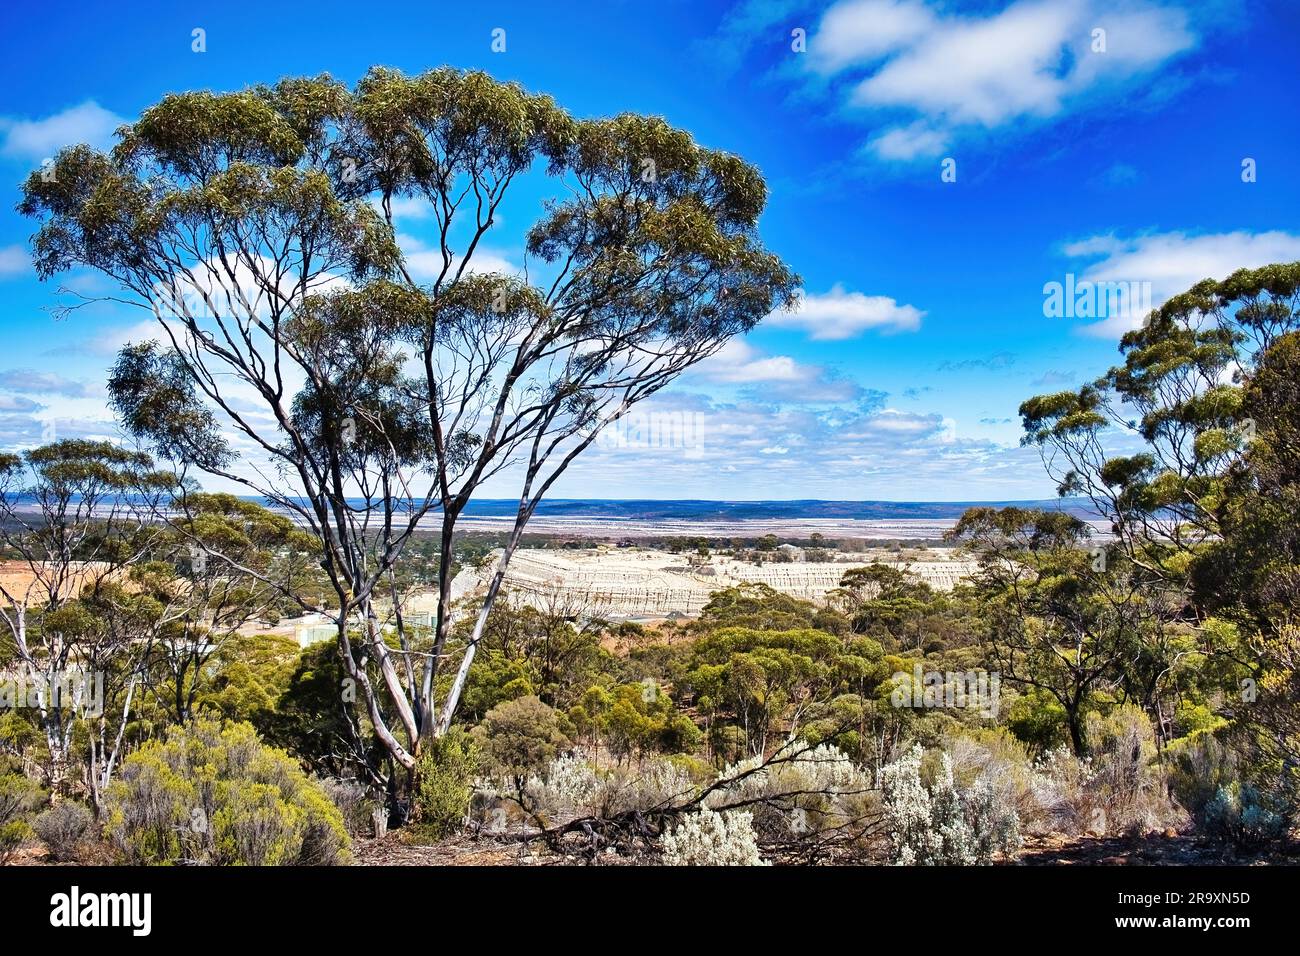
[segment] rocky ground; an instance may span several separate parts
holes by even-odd
[[[1068,838],[1055,835],[1028,838],[1022,851],[1012,860],[1004,861],[1010,865],[1043,866],[1068,865],[1141,866],[1300,865],[1300,845],[1261,855],[1243,856],[1183,834],[1170,831],[1142,836]],[[398,832],[379,839],[354,840],[353,855],[357,866],[525,866],[570,865],[579,861],[558,857],[539,844],[527,845],[461,836],[431,845],[409,845]],[[29,846],[17,852],[8,865],[27,866],[61,865],[50,859],[43,847]],[[603,864],[626,865],[629,861],[612,854]],[[103,865],[109,861],[98,859],[87,863]]]
[[[1300,863],[1300,846],[1265,855],[1242,856],[1184,834],[1170,831],[1142,836],[1068,838],[1059,836],[1030,837],[1016,858],[1004,861],[1008,865],[1044,866],[1065,865],[1140,866],[1293,865]],[[430,846],[406,845],[398,834],[390,834],[383,839],[358,840],[354,846],[354,856],[358,865],[418,866],[559,865],[574,862],[557,857],[538,845],[531,848],[488,840],[458,838]],[[613,856],[608,862],[614,864],[628,862]]]

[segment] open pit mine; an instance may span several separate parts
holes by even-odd
[[[519,601],[540,607],[553,606],[586,607],[590,612],[613,619],[646,620],[698,615],[709,601],[712,592],[744,583],[761,583],[794,597],[821,603],[848,570],[878,561],[909,571],[938,590],[949,590],[975,566],[952,557],[946,549],[928,549],[922,559],[901,560],[898,554],[880,550],[825,563],[801,560],[797,552],[786,560],[767,561],[760,565],[722,555],[708,557],[637,548],[600,547],[586,550],[526,549],[516,552],[508,568],[503,587]],[[454,599],[484,591],[499,559],[499,551],[479,568],[462,570],[453,583]]]

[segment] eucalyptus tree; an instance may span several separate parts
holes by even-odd
[[[1261,354],[1280,336],[1300,327],[1300,262],[1238,271],[1222,281],[1206,279],[1152,311],[1142,326],[1123,335],[1119,346],[1125,362],[1077,390],[1033,397],[1020,406],[1026,443],[1039,446],[1062,495],[1085,495],[1106,519],[1136,567],[1149,576],[1153,586],[1186,590],[1193,556],[1221,532],[1217,515],[1227,477],[1255,434],[1256,424],[1242,408],[1242,382],[1254,369]]]
[[[1141,327],[1124,334],[1119,345],[1125,361],[1080,389],[1031,398],[1020,407],[1026,443],[1039,446],[1062,495],[1084,495],[1109,522],[1118,547],[1101,558],[1099,581],[1106,575],[1106,562],[1120,562],[1124,580],[1135,586],[1134,602],[1165,622],[1161,627],[1134,627],[1124,681],[1164,732],[1161,696],[1193,654],[1208,655],[1232,666],[1251,656],[1238,639],[1222,628],[1202,626],[1217,601],[1210,563],[1224,551],[1215,544],[1235,531],[1225,520],[1241,512],[1232,501],[1260,493],[1243,486],[1240,475],[1260,427],[1243,389],[1273,345],[1300,327],[1300,262],[1239,270],[1221,281],[1206,279],[1149,314]],[[1196,640],[1188,643],[1189,625]]]
[[[1243,410],[1255,424],[1256,435],[1243,459],[1234,466],[1216,513],[1222,534],[1195,561],[1193,578],[1208,612],[1232,622],[1243,633],[1250,653],[1239,656],[1248,666],[1249,679],[1242,679],[1242,671],[1233,674],[1240,682],[1222,709],[1233,719],[1248,758],[1244,763],[1250,778],[1269,793],[1282,797],[1293,815],[1300,789],[1300,523],[1296,518],[1300,505],[1300,331],[1278,337],[1260,357],[1244,386]]]
[[[1004,681],[1049,694],[1062,708],[1074,751],[1081,756],[1087,752],[1086,717],[1101,692],[1129,693],[1154,710],[1158,681],[1147,686],[1150,648],[1160,647],[1167,616],[1158,599],[1143,588],[1144,580],[1119,549],[1094,548],[1091,526],[1066,512],[1033,509],[977,507],[968,509],[945,537],[970,551],[978,564],[970,585],[992,661]]]
[[[174,722],[187,723],[195,716],[196,703],[210,680],[209,663],[250,626],[278,618],[278,605],[286,590],[308,597],[319,567],[310,557],[315,541],[287,517],[231,494],[203,493],[181,486],[170,500],[167,526],[147,560],[131,568],[127,584],[138,599],[149,601],[156,610],[148,628],[137,629],[146,642],[146,684],[152,696]]]
[[[109,386],[124,425],[170,458],[242,486],[294,516],[312,535],[333,590],[340,657],[389,756],[413,768],[422,741],[448,729],[511,556],[538,502],[602,428],[775,309],[790,304],[798,279],[757,237],[767,189],[758,171],[735,156],[701,147],[661,119],[626,114],[610,119],[576,119],[549,99],[480,74],[443,68],[416,77],[374,68],[352,89],[327,77],[295,78],[233,94],[197,92],[167,96],[122,130],[111,154],[73,146],[25,183],[21,211],[42,220],[32,247],[42,277],[83,265],[116,279],[124,300],[155,314],[161,337],[123,351]],[[489,480],[512,481],[519,499],[514,523],[463,650],[452,646],[452,542],[457,523],[474,494]],[[393,598],[393,567],[422,520],[436,526],[440,544],[437,617],[431,649],[416,646],[398,619],[396,647],[385,641],[380,599]],[[524,240],[518,272],[484,272],[482,246],[520,180],[551,194]],[[403,202],[425,203],[435,237],[418,270],[398,246],[393,215]]]
[[[131,693],[144,667],[135,631],[117,629],[95,609],[107,603],[131,568],[148,557],[160,531],[148,518],[175,487],[173,475],[155,470],[150,456],[102,441],[62,440],[17,454],[0,453],[0,544],[17,573],[0,583],[0,621],[28,687],[27,705],[34,707],[48,750],[50,783],[60,788],[66,780],[74,731],[79,720],[98,720],[101,733],[106,729],[106,700],[124,691],[129,714]]]

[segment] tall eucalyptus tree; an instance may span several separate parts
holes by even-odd
[[[389,756],[413,768],[422,742],[448,729],[511,556],[541,498],[604,426],[791,300],[798,280],[756,234],[767,191],[759,171],[734,156],[701,147],[660,119],[628,114],[609,119],[576,119],[549,99],[476,72],[440,69],[413,77],[377,67],[352,89],[327,77],[295,78],[233,94],[171,94],[123,129],[111,154],[74,146],[27,180],[21,211],[42,221],[32,245],[41,276],[86,266],[116,279],[125,300],[156,315],[160,338],[124,349],[109,386],[123,424],[169,458],[243,486],[294,515],[313,535],[337,601],[334,615],[342,661]],[[465,648],[452,647],[452,537],[471,497],[491,478],[516,481],[517,515]],[[397,618],[397,647],[389,646],[377,602],[396,596],[394,566],[422,519],[436,525],[440,541],[439,599],[431,646],[422,648]],[[528,179],[551,193],[525,238],[518,272],[484,272],[483,245],[514,185]],[[412,200],[426,204],[436,237],[417,270],[396,241],[395,209]]]

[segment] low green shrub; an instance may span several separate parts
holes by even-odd
[[[417,764],[410,836],[422,841],[436,841],[460,829],[468,813],[473,790],[473,781],[479,765],[479,751],[474,739],[459,726],[454,726],[445,734],[432,742],[422,754]]]
[[[0,773],[0,863],[6,862],[10,857],[32,834],[30,816],[41,805],[46,795],[36,783],[18,773]]]
[[[309,778],[286,752],[263,745],[251,725],[204,720],[169,729],[166,741],[150,741],[123,762],[121,776],[107,791],[105,834],[129,864],[153,865],[192,863],[219,865],[330,865],[346,862],[349,841],[341,813],[318,784]]]

